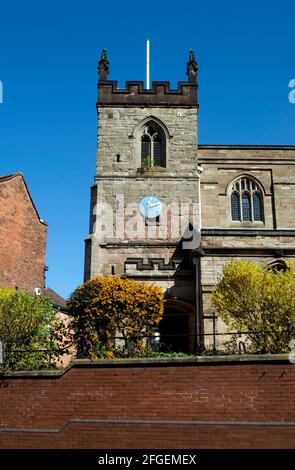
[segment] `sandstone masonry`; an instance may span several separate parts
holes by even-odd
[[[187,82],[179,82],[177,90],[171,90],[169,82],[153,82],[151,90],[145,89],[142,82],[126,82],[125,89],[119,89],[116,81],[108,80],[110,66],[104,50],[99,65],[97,112],[98,118],[98,144],[96,173],[91,191],[90,228],[85,250],[85,280],[99,274],[123,276],[160,285],[165,289],[166,303],[166,317],[175,333],[180,333],[189,338],[177,349],[194,352],[198,346],[191,338],[198,332],[209,334],[203,342],[210,346],[213,332],[223,331],[224,325],[216,319],[210,303],[210,293],[225,265],[232,259],[249,259],[268,268],[295,258],[295,146],[219,145],[199,145],[197,137],[198,118],[197,79],[197,63],[191,50],[187,67]],[[188,204],[188,224],[177,234],[171,227],[172,216],[163,211],[158,221],[154,221],[153,237],[147,230],[143,236],[132,238],[126,233],[116,233],[117,222],[130,223],[133,214],[124,212],[120,220],[110,215],[107,219],[108,234],[98,235],[97,228],[103,217],[96,209],[105,204],[107,214],[115,214],[121,203],[126,209],[132,202],[136,213],[142,200],[147,195],[155,196],[166,206]],[[201,231],[201,243],[189,249],[183,249],[183,241],[187,228]],[[151,157],[147,168],[143,163],[149,152],[156,155],[156,161]],[[167,231],[161,229],[161,219],[167,224]]]

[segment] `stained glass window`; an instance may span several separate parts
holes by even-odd
[[[243,177],[234,182],[232,187],[231,200],[231,217],[233,221],[250,222],[262,221],[262,223],[264,219],[263,202],[262,191],[261,191],[258,183],[247,177]]]

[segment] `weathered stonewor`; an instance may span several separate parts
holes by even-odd
[[[99,90],[97,103],[97,107],[108,106],[133,106],[138,105],[148,107],[158,106],[183,107],[198,107],[197,100],[197,83],[183,82],[179,82],[176,90],[170,88],[170,83],[167,81],[152,81],[152,88],[148,90],[144,88],[144,83],[141,81],[127,81],[125,89],[118,88],[117,81],[109,81],[99,81]]]
[[[192,50],[187,65],[187,82],[180,81],[176,90],[171,90],[168,82],[153,82],[151,90],[145,89],[142,82],[129,81],[123,89],[118,88],[116,81],[108,80],[109,63],[104,50],[99,65],[97,112],[98,116],[98,145],[94,183],[91,190],[90,228],[85,250],[85,280],[98,275],[120,275],[160,285],[165,289],[166,305],[166,315],[171,313],[180,320],[175,334],[182,328],[184,335],[193,335],[197,330],[211,334],[213,330],[213,310],[210,301],[210,293],[222,273],[223,267],[233,259],[250,260],[261,265],[266,269],[295,260],[295,146],[277,145],[215,145],[198,144],[198,120],[197,77],[198,67]],[[108,214],[115,214],[122,196],[125,209],[131,202],[137,210],[140,200],[147,195],[156,195],[166,207],[174,203],[179,207],[184,203],[197,208],[193,226],[201,229],[201,246],[187,251],[181,248],[185,228],[176,235],[168,231],[166,236],[156,228],[154,238],[145,235],[131,240],[127,233],[120,237],[112,236],[98,237],[95,231],[96,224],[101,220],[95,209],[101,204],[108,204]],[[152,165],[147,169],[142,167],[145,151],[144,138],[149,132],[149,126],[161,136],[163,158],[160,165]],[[241,182],[245,185],[239,192],[238,216],[233,214],[232,197]],[[115,235],[116,219],[110,216],[107,221],[112,227]],[[131,215],[124,213],[120,221],[127,225]],[[222,332],[224,328],[222,322],[216,321],[216,332]],[[187,351],[194,352],[189,340],[183,348]],[[212,345],[212,336],[206,336],[207,347]],[[165,211],[159,219],[165,219]]]

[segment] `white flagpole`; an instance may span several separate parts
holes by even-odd
[[[146,89],[150,90],[150,40],[147,40],[146,45]]]

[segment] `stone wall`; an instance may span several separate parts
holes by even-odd
[[[98,274],[124,274],[124,262],[131,257],[146,259],[157,257],[165,260],[172,258],[175,248],[169,248],[170,241],[179,242],[189,222],[193,222],[193,213],[198,219],[198,188],[199,180],[196,171],[197,116],[196,107],[192,102],[192,106],[116,106],[98,106],[98,137],[97,170],[91,198],[90,235],[86,243],[85,279]],[[166,138],[166,167],[154,167],[143,173],[141,168],[140,153],[142,126],[149,118],[161,124]],[[151,194],[159,197],[164,206],[160,222],[152,227],[147,225],[140,215],[139,222],[143,231],[141,235],[129,235],[132,228],[132,218],[138,211],[138,204],[143,197]],[[104,203],[108,204],[107,212],[112,213],[106,222],[112,225],[111,235],[101,236],[97,234],[97,224],[101,223],[101,215],[97,211],[97,207]],[[121,200],[125,211],[123,218],[124,231],[117,231],[118,223],[117,212]],[[179,227],[172,221],[171,213],[178,214]],[[141,240],[142,244],[135,249],[131,244],[136,240]],[[153,245],[157,240],[161,243],[155,253]],[[109,246],[118,243],[117,249],[113,250]],[[139,226],[134,225],[135,232]],[[125,210],[132,205],[129,211]]]
[[[198,200],[198,179],[194,177],[186,178],[170,178],[164,175],[160,178],[150,176],[143,178],[136,177],[132,178],[103,178],[97,182],[98,190],[97,204],[104,203],[109,204],[107,222],[111,231],[111,236],[107,233],[105,237],[101,237],[95,233],[90,236],[92,251],[92,260],[91,273],[111,274],[111,266],[116,265],[116,273],[123,274],[124,266],[124,261],[131,257],[142,258],[159,257],[165,259],[170,259],[188,226],[188,223],[197,220],[199,211]],[[143,218],[138,212],[139,201],[148,194],[158,195],[164,206],[159,224],[153,223],[146,224]],[[116,195],[123,196],[124,215],[122,219],[118,218],[118,207],[116,201]],[[98,214],[97,222],[93,216],[93,224],[97,223],[96,231],[102,225]],[[121,249],[114,251],[110,249],[110,244],[118,244]],[[155,251],[153,246],[158,241],[160,246]],[[139,240],[142,245],[133,246]],[[119,225],[123,226],[123,231],[118,229]],[[169,247],[172,241],[175,246]],[[138,220],[134,221],[137,214]]]
[[[140,138],[139,131],[145,118],[154,117],[164,125],[166,136],[167,167],[166,174],[172,172],[173,176],[189,174],[195,174],[196,160],[197,126],[197,113],[195,108],[191,108],[143,107],[108,107],[98,108],[98,132],[97,175],[104,176],[105,174],[127,176],[135,173],[141,164],[138,149]],[[117,155],[121,155],[120,162],[117,162]]]
[[[202,203],[202,224],[204,228],[241,228],[241,226],[256,229],[271,228],[275,229],[288,228],[295,228],[295,147],[229,146],[220,146],[200,145],[198,151],[199,162],[203,165],[204,170],[201,181]],[[263,191],[264,212],[265,218],[264,222],[246,223],[231,221],[230,197],[231,182],[240,175],[248,175],[257,179],[261,184]]]

